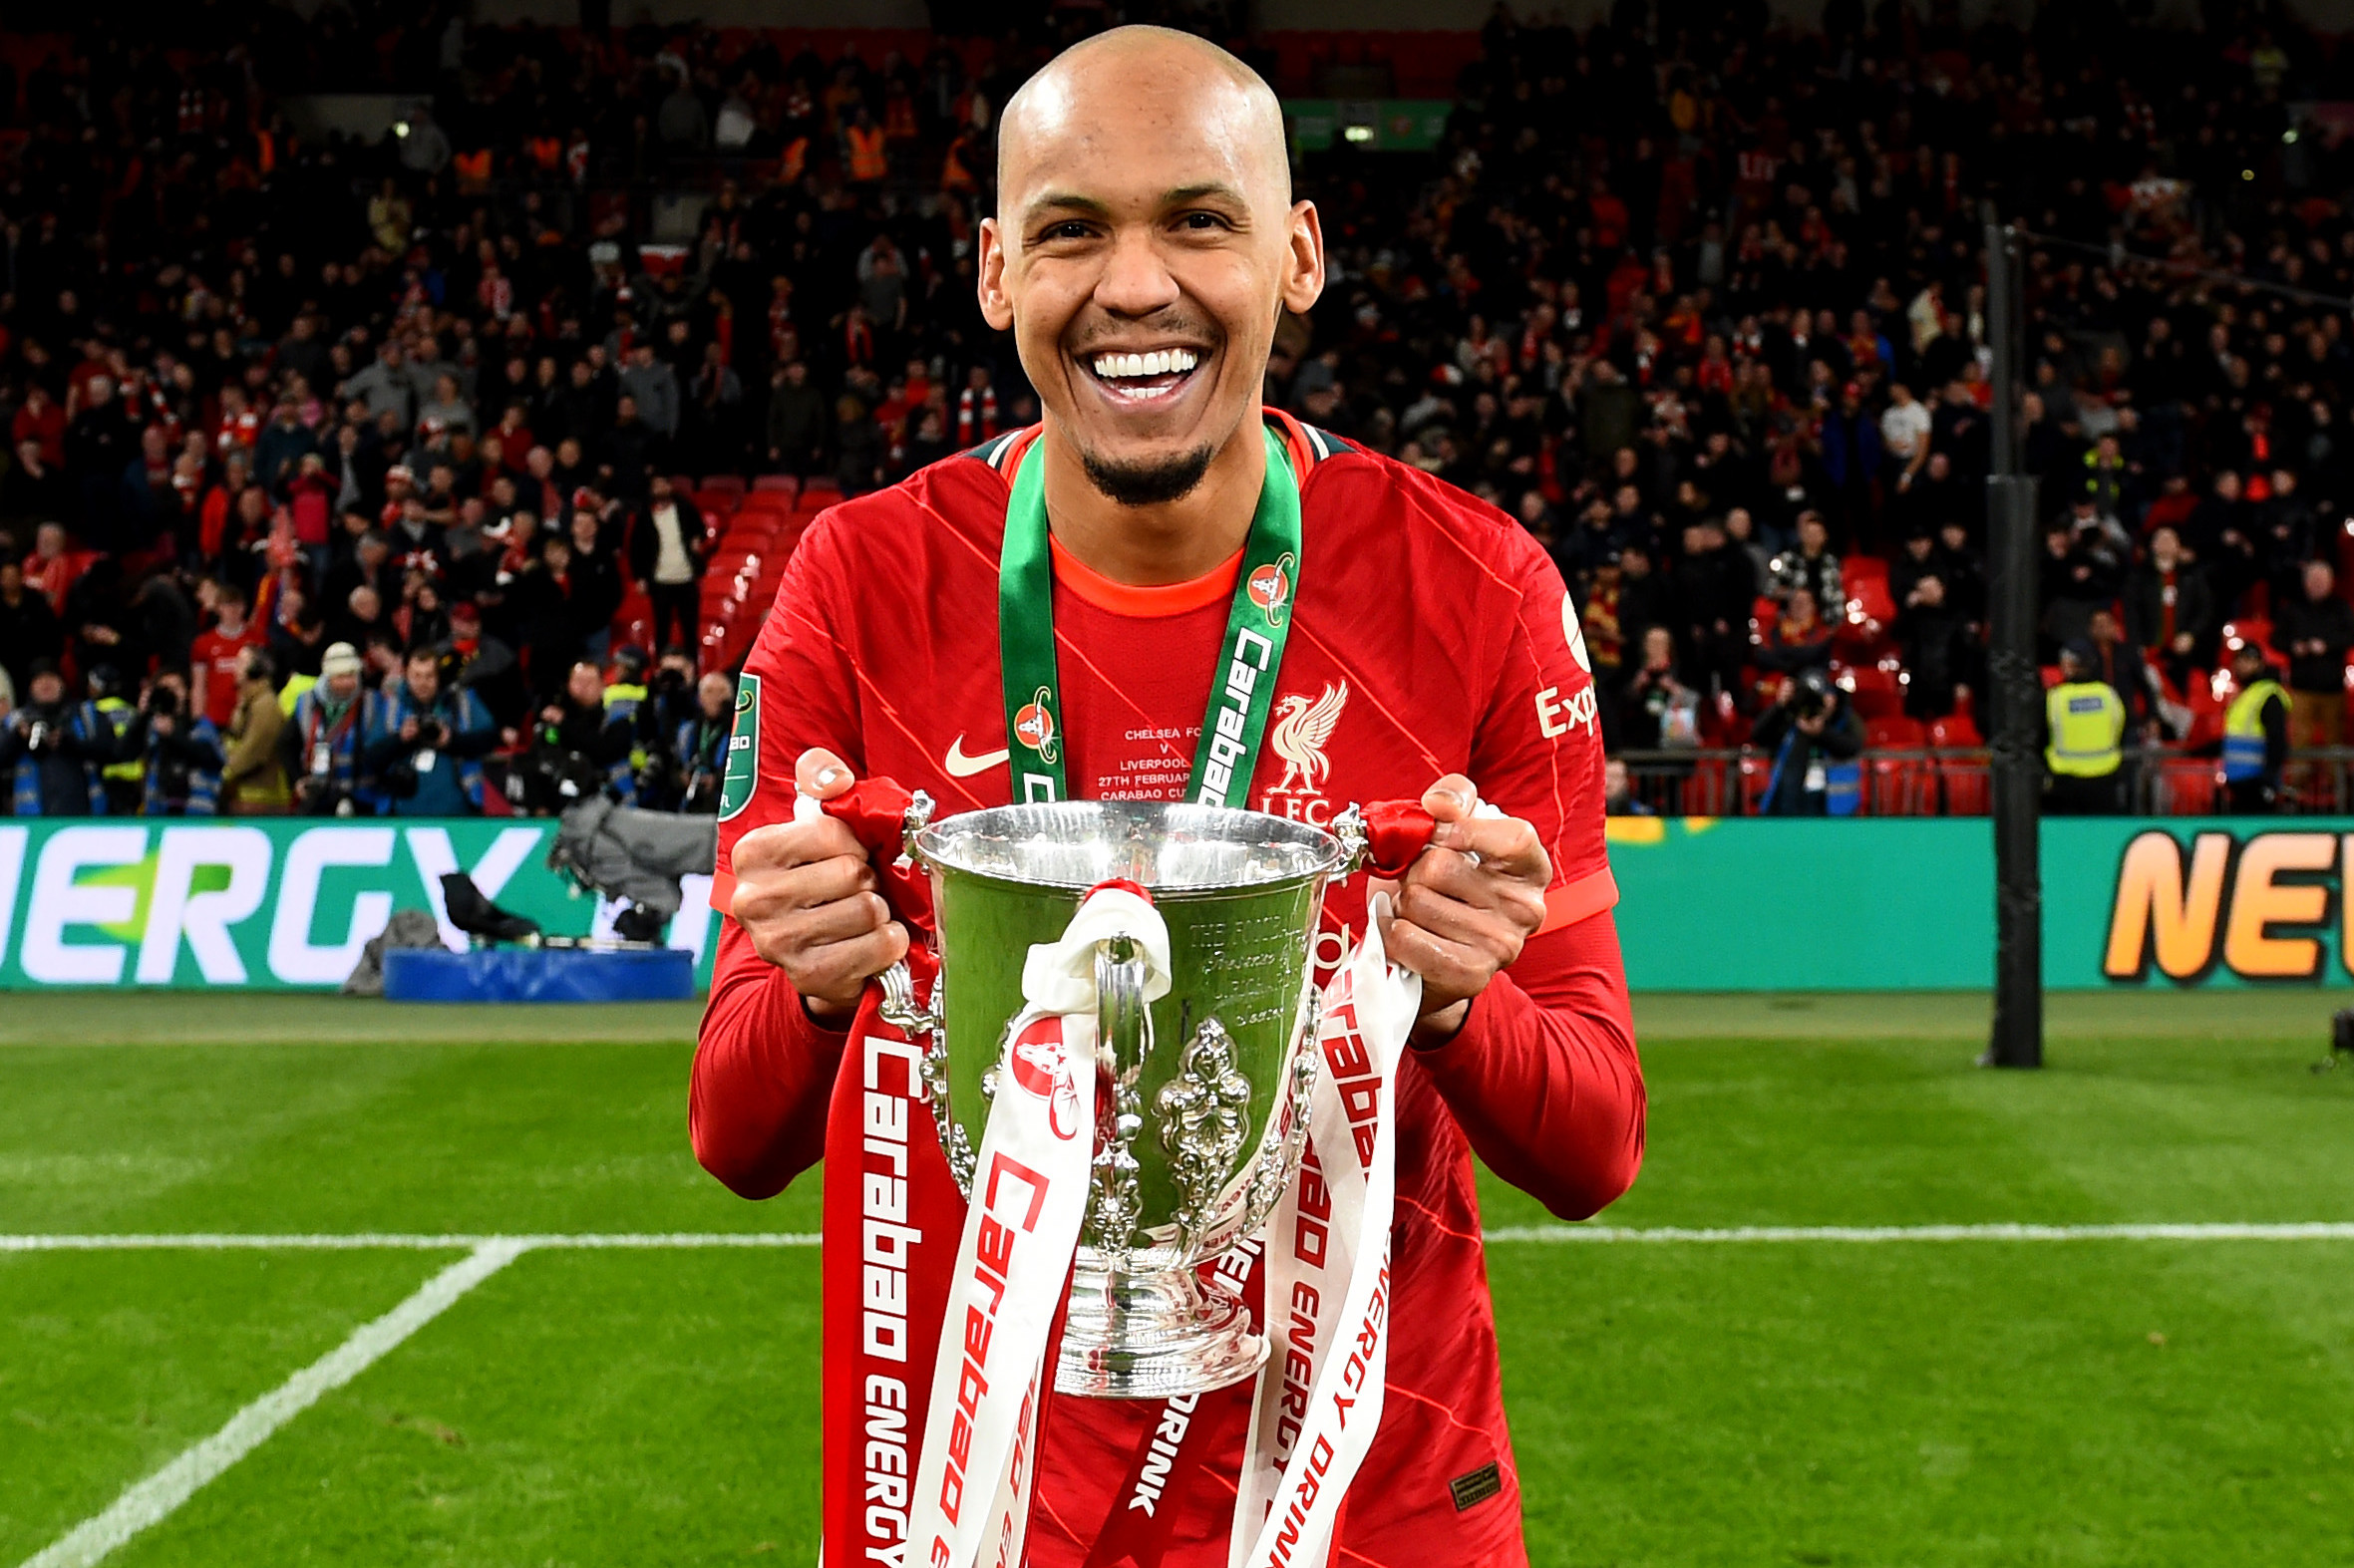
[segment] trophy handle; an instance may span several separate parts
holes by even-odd
[[[1386,800],[1348,806],[1331,820],[1330,831],[1341,841],[1344,851],[1342,876],[1366,867],[1384,878],[1398,878],[1431,843],[1437,824],[1431,813],[1415,800]]]
[[[1132,1246],[1142,1207],[1133,1142],[1143,1127],[1140,1078],[1152,1045],[1151,1022],[1145,994],[1149,968],[1142,943],[1124,933],[1098,943],[1095,963],[1098,1000],[1098,1062],[1112,1089],[1112,1113],[1108,1135],[1098,1153],[1092,1240],[1121,1265]]]

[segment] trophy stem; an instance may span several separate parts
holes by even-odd
[[[1115,1268],[1102,1250],[1084,1245],[1078,1249],[1056,1376],[1057,1393],[1085,1397],[1159,1400],[1216,1390],[1250,1377],[1266,1362],[1266,1339],[1251,1331],[1248,1312],[1239,1301],[1216,1286],[1203,1284],[1194,1269],[1181,1266],[1150,1271]]]

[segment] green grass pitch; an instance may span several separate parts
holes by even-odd
[[[2354,1240],[1969,1242],[1493,1246],[1489,1256],[1535,1564],[2354,1565]],[[295,998],[0,997],[0,1233],[812,1231],[816,1179],[763,1206],[737,1201],[696,1169],[683,1134],[692,1010],[411,1010]],[[814,1250],[529,1252],[260,1444],[109,1564],[700,1564],[813,1561],[818,1348]],[[2307,993],[2053,998],[2052,1068],[2035,1076],[1972,1069],[1986,1005],[1970,997],[1640,1000],[1653,1122],[1644,1177],[1607,1218],[1613,1226],[1889,1225],[1999,1221],[2354,1221],[2354,1070],[2314,1076],[2330,1003]],[[456,1251],[0,1252],[0,1568],[28,1560],[458,1258]],[[1488,1182],[1490,1226],[1544,1223],[1532,1201]]]

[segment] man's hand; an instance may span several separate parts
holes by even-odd
[[[773,823],[747,832],[737,843],[731,860],[737,884],[729,910],[763,958],[784,971],[814,1018],[829,1024],[842,1023],[853,1012],[866,982],[906,955],[908,932],[891,919],[869,859],[846,825],[829,816],[812,820]],[[851,771],[831,752],[813,748],[798,759],[797,781],[800,791],[819,799],[831,799],[851,787]]]
[[[1498,973],[1516,960],[1526,939],[1537,931],[1545,918],[1544,891],[1550,880],[1549,858],[1530,823],[1514,818],[1475,818],[1477,787],[1462,775],[1449,775],[1430,787],[1421,802],[1439,821],[1432,848],[1416,859],[1398,887],[1383,942],[1393,960],[1423,977],[1422,1016],[1414,1030],[1417,1045],[1441,1044],[1461,1029],[1471,1003]]]

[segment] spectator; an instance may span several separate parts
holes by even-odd
[[[290,791],[280,751],[280,736],[287,722],[274,687],[275,663],[268,649],[247,643],[240,648],[236,662],[236,703],[223,739],[219,788],[220,809],[227,814],[282,814],[290,808]]]
[[[784,472],[805,477],[825,470],[831,420],[828,397],[810,381],[808,366],[797,358],[780,367],[771,390],[765,429],[769,461]]]
[[[1605,812],[1612,816],[1652,816],[1657,814],[1654,808],[1633,794],[1628,767],[1622,758],[1612,756],[1605,760]]]
[[[2347,656],[2354,647],[2354,608],[2336,595],[2334,569],[2325,561],[2313,560],[2303,565],[2300,596],[2281,605],[2275,624],[2275,641],[2289,654],[2288,679],[2292,744],[2299,749],[2342,746]]]
[[[2185,691],[2212,663],[2218,626],[2212,596],[2202,570],[2185,555],[2178,530],[2163,524],[2151,531],[2146,558],[2129,577],[2124,600],[2128,636],[2154,668],[2160,668],[2178,691]]]
[[[473,694],[462,688],[445,690],[442,677],[442,650],[425,645],[411,650],[404,661],[404,679],[380,699],[368,702],[360,777],[373,781],[373,794],[381,810],[394,815],[452,816],[478,813],[483,809],[484,776],[481,759],[497,745],[499,730]]]
[[[1976,646],[1965,620],[1948,601],[1942,579],[1933,572],[1920,575],[1909,590],[1892,629],[1902,649],[1905,668],[1909,675],[1904,694],[1904,713],[1922,722],[1946,717],[1954,711],[1959,693],[1976,685]]]
[[[1803,585],[1792,588],[1780,614],[1753,654],[1753,660],[1761,669],[1794,675],[1804,671],[1829,669],[1835,630],[1823,620],[1814,592]]]
[[[1803,588],[1813,595],[1817,605],[1846,605],[1839,558],[1831,552],[1829,527],[1821,513],[1811,508],[1802,511],[1796,519],[1796,548],[1779,555],[1773,563],[1773,592],[1786,601],[1793,591]]]
[[[1652,625],[1644,632],[1641,663],[1626,681],[1619,704],[1619,732],[1628,750],[1642,752],[1696,747],[1699,742],[1699,695],[1678,678],[1675,639],[1669,627]]]
[[[2122,743],[2127,724],[2127,707],[2118,693],[2095,674],[2096,653],[2088,640],[2069,641],[2061,650],[2061,681],[2047,690],[2044,725],[2046,766],[2045,810],[2052,814],[2112,814],[2124,809]]]
[[[203,590],[215,619],[212,628],[195,636],[190,649],[194,683],[191,707],[219,729],[227,728],[240,701],[240,655],[245,648],[263,646],[266,634],[247,620],[247,596],[242,588],[231,582],[213,582]]]
[[[666,647],[674,635],[688,641],[698,634],[700,584],[708,561],[704,518],[692,501],[675,493],[670,477],[657,473],[650,478],[647,503],[637,510],[629,537],[631,575],[645,587],[652,605],[652,643]]]
[[[47,599],[27,585],[21,561],[0,553],[0,673],[6,673],[21,702],[30,689],[33,666],[44,662],[54,667],[63,652],[63,634]]]
[[[1782,678],[1773,706],[1761,717],[1752,735],[1752,744],[1775,759],[1758,808],[1762,815],[1844,815],[1854,810],[1858,784],[1853,765],[1863,746],[1862,726],[1842,692],[1819,667]]]

